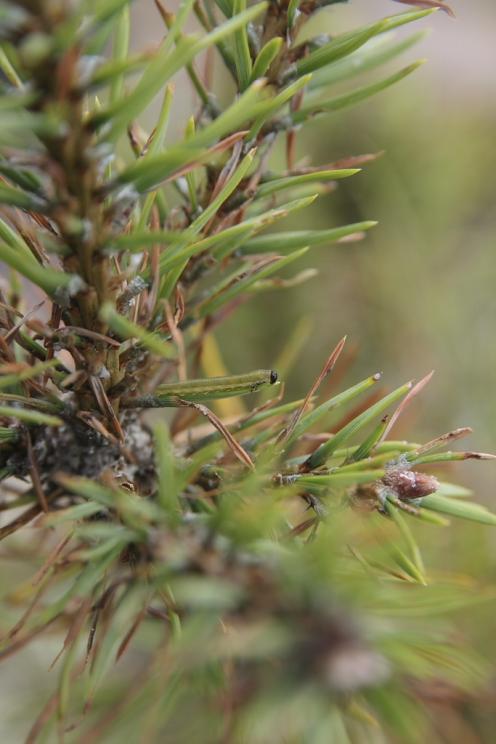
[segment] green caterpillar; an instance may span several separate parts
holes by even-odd
[[[134,398],[127,398],[122,402],[125,408],[161,407],[179,407],[182,401],[198,403],[214,399],[219,399],[256,392],[259,388],[267,384],[273,385],[278,382],[278,373],[273,370],[257,370],[246,374],[189,380],[185,382],[177,382],[164,384],[157,387],[154,393]]]

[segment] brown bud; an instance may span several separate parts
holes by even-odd
[[[393,491],[400,500],[412,500],[424,497],[437,491],[439,487],[439,482],[435,477],[422,473],[406,470],[391,470],[384,475],[381,481],[382,484]]]

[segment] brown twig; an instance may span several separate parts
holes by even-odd
[[[305,412],[310,402],[323,381],[332,371],[343,349],[346,342],[346,336],[340,340],[327,359],[319,374],[307,394],[300,408],[296,411],[286,429],[278,436],[278,441],[287,441],[290,437],[299,421]]]
[[[28,457],[31,480],[33,485],[33,489],[36,495],[42,509],[46,514],[48,511],[48,504],[42,483],[41,476],[32,443],[31,435],[29,431],[26,434],[27,453]]]
[[[254,469],[254,464],[251,458],[244,448],[237,442],[229,431],[215,414],[203,404],[188,401],[178,398],[178,405],[196,410],[208,419],[224,438],[233,453],[240,461],[251,469]]]

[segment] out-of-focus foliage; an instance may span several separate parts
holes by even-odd
[[[167,30],[158,49],[129,55],[130,16],[127,1],[33,3],[20,0],[0,5],[3,45],[0,259],[11,269],[11,287],[2,295],[1,443],[5,552],[22,580],[7,587],[2,656],[15,658],[32,641],[55,633],[59,640],[57,685],[31,728],[28,742],[57,735],[76,741],[249,741],[417,741],[436,732],[435,706],[441,699],[462,726],[464,705],[486,684],[489,671],[483,657],[465,648],[447,616],[493,599],[483,583],[457,574],[446,560],[439,575],[425,563],[415,536],[417,522],[438,536],[453,518],[494,526],[496,516],[470,500],[470,492],[422,469],[468,459],[492,459],[490,455],[448,448],[471,430],[458,428],[423,444],[390,438],[391,429],[430,380],[430,375],[388,391],[379,388],[380,373],[331,391],[343,359],[344,338],[332,351],[304,399],[291,402],[268,393],[278,376],[270,369],[228,376],[215,337],[219,324],[232,321],[247,301],[277,290],[278,315],[286,324],[278,365],[271,348],[269,363],[283,374],[300,353],[307,330],[278,290],[304,283],[315,275],[300,263],[309,250],[335,243],[355,259],[355,246],[375,224],[366,215],[316,226],[306,214],[361,167],[378,167],[376,147],[359,156],[298,161],[299,133],[386,90],[414,71],[419,63],[396,63],[421,37],[396,31],[424,19],[431,11],[407,11],[337,35],[305,36],[304,23],[327,3],[182,3],[175,16],[157,1],[157,16]],[[177,72],[186,73],[201,105],[177,142],[170,139],[167,126],[180,92],[170,84]],[[232,97],[227,103],[209,87],[214,58],[231,79]],[[161,111],[152,133],[144,131],[147,108],[161,94]],[[383,298],[378,258],[370,263],[369,291]],[[340,214],[356,209],[343,189]],[[241,332],[232,367],[244,359]],[[164,419],[163,408],[176,408],[178,413]],[[193,14],[202,30],[190,31]],[[238,396],[251,394],[249,408]],[[153,419],[142,414],[160,408]]]

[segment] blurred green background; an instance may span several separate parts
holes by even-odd
[[[496,13],[493,2],[453,2],[456,21],[441,12],[421,23],[433,33],[389,67],[391,71],[422,56],[429,62],[395,87],[362,104],[311,124],[305,137],[298,138],[298,154],[315,164],[331,162],[343,157],[384,150],[384,155],[351,179],[341,181],[335,192],[319,199],[314,208],[300,212],[290,225],[295,229],[330,226],[374,218],[380,222],[362,242],[314,248],[291,273],[309,264],[319,269],[319,275],[310,282],[288,291],[260,295],[229,320],[218,337],[229,368],[236,372],[251,366],[270,366],[302,317],[309,317],[311,330],[286,382],[291,394],[304,394],[329,351],[344,333],[357,354],[346,379],[356,379],[379,370],[384,373],[384,384],[393,385],[436,369],[432,382],[395,432],[427,438],[462,425],[470,425],[476,430],[467,442],[469,447],[494,451],[496,443],[496,347],[492,340],[496,308],[496,262],[494,256],[496,228],[496,149],[494,142],[496,119],[495,45]],[[341,31],[406,7],[387,0],[354,0],[350,4],[336,5],[319,15],[318,33]],[[461,478],[478,487],[480,497],[494,507],[493,487],[494,473],[490,466],[465,465],[457,470]],[[386,76],[384,69],[371,75],[375,79]],[[363,84],[368,78],[360,77],[352,85]]]
[[[432,34],[390,67],[391,71],[422,56],[429,62],[402,83],[359,106],[314,123],[298,145],[299,157],[309,157],[314,165],[348,156],[385,150],[383,157],[364,167],[363,173],[340,183],[338,189],[293,221],[292,228],[327,227],[367,219],[380,221],[362,242],[317,248],[301,262],[317,267],[320,274],[310,282],[288,291],[260,295],[226,323],[218,339],[231,371],[272,365],[302,317],[309,317],[310,330],[286,382],[290,395],[304,395],[337,339],[347,333],[354,358],[339,386],[354,382],[380,369],[388,388],[436,369],[435,377],[394,429],[394,436],[423,441],[465,424],[475,430],[460,448],[496,451],[496,345],[494,341],[496,310],[496,211],[493,200],[496,193],[496,44],[496,10],[493,0],[452,1],[456,19],[439,12],[422,23]],[[451,570],[491,586],[496,581],[496,539],[492,529],[460,522],[445,530],[428,526],[415,531],[433,574]],[[496,646],[493,629],[494,602],[468,609],[460,623],[461,634],[491,662],[495,673],[486,691],[479,693],[468,718],[474,720],[476,733],[451,727],[447,717],[442,718],[443,742],[494,742],[496,727]],[[317,33],[343,31],[406,7],[387,0],[352,0],[349,4],[337,5],[320,14]],[[474,489],[478,499],[495,510],[495,464],[469,462],[450,467],[443,476]]]
[[[373,218],[380,222],[361,242],[315,248],[288,275],[312,265],[320,271],[315,279],[291,290],[262,293],[240,308],[219,330],[216,336],[227,368],[234,373],[254,368],[274,366],[296,331],[306,322],[305,341],[285,379],[288,398],[305,395],[331,349],[344,334],[348,335],[349,358],[336,373],[336,386],[344,387],[375,371],[383,371],[383,384],[389,388],[436,369],[434,379],[396,425],[393,437],[425,441],[460,426],[471,425],[475,431],[460,447],[496,452],[496,345],[493,340],[496,311],[496,261],[495,257],[496,129],[496,9],[493,0],[449,0],[457,18],[439,12],[412,27],[397,31],[399,39],[422,27],[431,31],[427,38],[389,66],[369,75],[374,81],[421,57],[429,62],[399,84],[356,107],[314,122],[298,140],[298,158],[317,165],[352,155],[384,151],[384,155],[309,208],[278,229],[324,228]],[[451,571],[485,586],[496,583],[496,543],[494,531],[481,525],[454,522],[451,528],[415,527],[432,577]],[[494,743],[496,726],[496,644],[493,631],[494,602],[472,607],[452,620],[461,641],[472,643],[494,668],[493,678],[468,707],[467,720],[474,722],[473,734],[451,720],[448,709],[440,712],[441,741]],[[388,15],[407,10],[408,6],[389,0],[353,0],[324,9],[309,27],[309,34],[340,33]],[[473,488],[479,500],[495,510],[495,464],[468,462],[446,468],[444,478]],[[139,0],[135,5],[135,47],[153,42],[159,35],[152,2]],[[175,129],[179,137],[187,114],[194,110],[195,97],[184,86],[176,98]],[[285,169],[283,146],[270,166]],[[346,91],[369,80],[363,76],[345,84]],[[225,80],[218,80],[218,94],[225,94]]]

